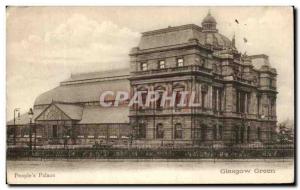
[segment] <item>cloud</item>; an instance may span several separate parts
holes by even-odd
[[[80,66],[86,66],[86,63],[98,63],[98,65],[93,65],[93,70],[98,69],[103,69],[100,63],[115,62],[113,63],[121,62],[125,64],[124,60],[128,60],[128,55],[130,48],[136,46],[139,38],[139,33],[134,32],[127,28],[121,28],[115,24],[109,21],[104,21],[100,23],[96,21],[79,14],[74,14],[65,22],[60,24],[53,31],[49,31],[42,36],[29,35],[27,39],[25,39],[20,42],[9,45],[9,57],[17,58],[23,62],[31,62],[37,64],[52,64],[52,62],[63,62],[64,66],[68,66],[73,72]],[[76,68],[71,66],[76,65]]]
[[[131,48],[137,45],[139,37],[139,33],[117,25],[110,21],[98,22],[83,15],[78,14],[74,14],[63,22],[58,25],[54,29],[43,34],[37,35],[32,34],[17,42],[12,42],[7,44],[7,60],[9,64],[7,64],[7,92],[9,93],[7,97],[8,115],[11,115],[12,105],[20,107],[27,107],[32,104],[37,95],[58,85],[59,82],[69,77],[71,72],[84,72],[108,69],[114,69],[120,67],[129,67],[129,57],[128,55]]]

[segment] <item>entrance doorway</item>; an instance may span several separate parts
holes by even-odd
[[[52,128],[52,134],[53,138],[57,138],[58,136],[58,126],[57,125],[53,125]]]

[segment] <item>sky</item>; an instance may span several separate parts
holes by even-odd
[[[294,119],[294,67],[293,15],[291,7],[8,7],[6,11],[6,73],[7,119],[13,118],[13,108],[20,108],[21,113],[26,113],[33,104],[35,99],[38,95],[59,85],[61,81],[67,79],[73,73],[107,70],[129,67],[129,52],[131,48],[137,46],[142,32],[163,28],[191,23],[201,25],[201,21],[207,14],[209,9],[216,20],[219,32],[231,39],[235,33],[237,49],[241,52],[249,55],[258,54],[268,54],[271,66],[276,68],[278,73],[277,85],[279,94],[277,100],[277,116],[279,122],[288,119]],[[239,20],[239,24],[235,23],[235,19]],[[243,42],[245,37],[248,42]]]

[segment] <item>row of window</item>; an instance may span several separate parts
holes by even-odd
[[[207,137],[207,128],[205,125],[200,128],[196,128],[195,131],[194,136],[196,139],[200,139],[203,141],[205,141]],[[223,137],[223,127],[220,125],[214,125],[213,128],[213,139],[216,140],[221,140]],[[165,132],[164,127],[162,123],[158,123],[156,126],[155,138],[158,139],[162,139],[164,138]],[[183,137],[183,128],[181,123],[176,123],[175,126],[175,131],[174,138],[177,139],[182,139]],[[142,123],[140,123],[138,127],[137,133],[137,137],[140,138],[146,138],[146,124]]]
[[[236,112],[239,113],[249,113],[250,99],[250,93],[248,93],[241,91],[237,91],[236,100]]]
[[[246,126],[235,126],[233,132],[234,132],[233,135],[234,141],[236,144],[241,143],[243,143],[250,142],[251,136],[250,134],[255,133],[257,138],[257,140],[262,141],[262,131],[260,127],[254,128],[253,130],[250,126],[244,127]],[[271,139],[273,134],[271,130],[267,130],[269,131],[265,131],[266,135],[268,135],[268,139]]]
[[[159,60],[158,63],[157,69],[158,67],[158,69],[162,69],[166,68],[165,60]],[[147,71],[148,69],[148,63],[144,62],[142,63],[141,63],[140,67],[141,71]],[[182,58],[178,58],[176,64],[177,62],[176,66],[179,67],[183,67],[184,65],[184,59]]]
[[[161,109],[165,106],[162,104],[163,91],[158,91],[159,96],[155,103],[155,108],[157,109]],[[174,101],[175,107],[180,107],[178,106],[181,102],[181,98],[182,94],[180,93],[184,90],[179,89],[181,90],[175,90],[176,93],[175,98],[175,103]],[[201,91],[201,104],[202,108],[206,108],[206,101],[207,91]],[[143,91],[141,94],[141,100],[143,105],[146,105],[147,97],[148,94],[147,91]],[[214,108],[216,110],[221,110],[221,94],[218,94],[218,100],[215,101],[217,102],[216,105],[219,105]],[[142,107],[143,106],[139,107],[141,109]],[[200,100],[196,100],[197,102]]]
[[[258,95],[257,94],[256,110],[259,115],[265,115],[269,116],[276,115],[276,108],[275,110],[276,99],[272,97],[269,97],[269,104],[264,107],[261,108],[261,99],[262,97]]]
[[[250,135],[251,131],[252,131],[250,126],[244,127],[235,126],[233,130],[233,139],[236,144],[241,143],[250,142]],[[204,125],[200,127],[202,128],[195,128],[194,137],[196,139],[198,139],[202,141],[206,141],[207,139],[208,133],[208,129],[206,125]],[[222,140],[224,131],[223,130],[223,126],[221,125],[214,125],[212,129],[213,135],[213,140]],[[155,138],[158,139],[163,139],[165,134],[165,132],[164,127],[162,123],[158,123],[156,126]],[[175,131],[174,138],[177,139],[182,139],[183,137],[183,130],[182,125],[181,123],[177,123],[176,125],[175,123]],[[144,123],[140,123],[138,127],[137,133],[137,137],[140,138],[146,138],[146,126]],[[256,132],[257,139],[261,141],[262,139],[262,132],[260,128],[258,127],[255,132]]]
[[[158,123],[156,126],[155,133],[155,138],[158,139],[163,139],[165,135],[165,132],[164,127],[162,123]],[[136,138],[146,138],[146,124],[142,123],[141,122],[138,126],[137,132],[136,136],[138,137]],[[183,130],[182,125],[181,123],[177,123],[176,125],[175,123],[175,131],[174,138],[177,139],[182,139],[183,137]]]

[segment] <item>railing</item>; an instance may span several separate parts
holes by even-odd
[[[212,71],[212,69],[206,68],[202,66],[196,65],[192,65],[190,66],[176,67],[160,69],[151,70],[143,71],[136,71],[132,72],[132,74],[137,75],[150,75],[164,73],[169,73],[186,72],[200,72],[211,73]]]
[[[260,148],[246,147],[226,147],[218,148],[211,146],[208,147],[175,148],[171,147],[167,148],[166,147],[152,148],[109,148],[107,147],[73,148],[39,149],[30,151],[29,149],[19,148],[11,148],[7,149],[7,159],[11,160],[15,160],[27,158],[28,160],[33,158],[46,159],[117,159],[281,159],[284,161],[285,158],[289,159],[294,157],[294,147],[275,147],[277,146]]]
[[[230,117],[234,117],[244,119],[257,119],[265,121],[274,121],[278,118],[275,116],[266,116],[262,119],[261,115],[246,113],[229,112],[225,112],[221,110],[216,110],[209,108],[195,107],[189,108],[185,107],[181,108],[179,107],[177,108],[161,108],[157,109],[153,108],[140,108],[134,109],[136,108],[131,108],[129,111],[130,116],[134,116],[153,115],[164,115],[162,114],[168,115],[172,114],[176,115],[185,114],[202,114],[219,116]]]
[[[152,108],[136,108],[138,109],[131,108],[130,111],[130,115],[145,115],[164,114],[212,114],[217,113],[220,115],[224,112],[218,111],[213,112],[213,110],[209,108],[195,107],[190,108],[188,107],[176,107],[174,108]]]

